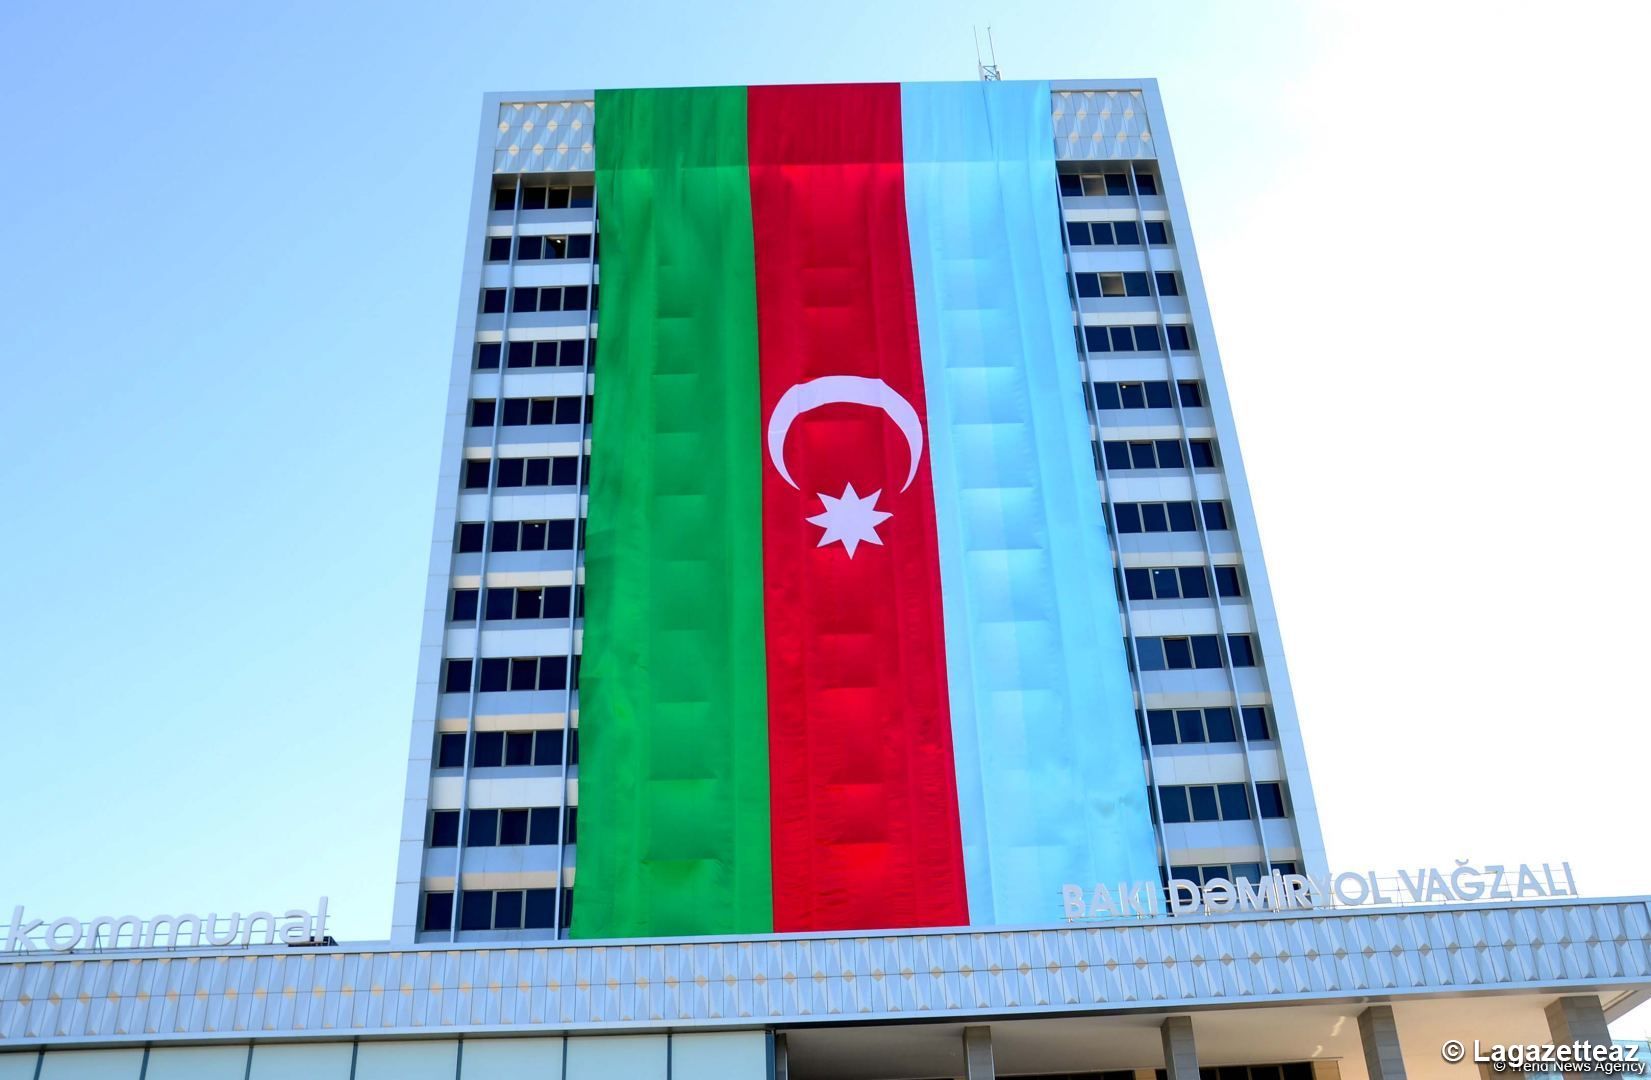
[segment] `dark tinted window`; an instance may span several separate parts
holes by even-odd
[[[457,544],[459,553],[472,553],[482,551],[485,534],[485,524],[478,522],[468,522],[459,524]]]
[[[473,661],[469,659],[448,659],[443,691],[449,693],[467,692],[470,688]]]
[[[466,738],[463,732],[451,732],[440,735],[437,768],[463,768]]]
[[[523,900],[523,892],[516,890],[502,890],[496,893],[494,919],[494,929],[517,929],[521,927]]]
[[[1167,381],[1151,381],[1143,384],[1146,398],[1146,408],[1172,408],[1169,390]]]
[[[1244,786],[1240,784],[1224,784],[1217,786],[1222,818],[1226,820],[1248,820],[1251,816]]]
[[[474,767],[496,767],[502,765],[503,741],[503,733],[495,731],[476,732],[474,739],[475,746],[472,763]]]
[[[495,262],[509,261],[510,257],[510,250],[511,242],[509,237],[490,237],[488,241],[486,261]]]
[[[511,187],[500,187],[495,189],[493,205],[493,210],[514,210],[516,200],[514,186]]]
[[[456,847],[458,843],[460,811],[455,810],[437,811],[432,814],[432,822],[430,846],[434,848]]]
[[[1213,743],[1235,742],[1236,738],[1231,709],[1224,707],[1213,707],[1204,710],[1208,740]]]
[[[1187,788],[1187,795],[1191,810],[1193,820],[1199,822],[1219,820],[1219,812],[1214,786],[1194,785]]]
[[[514,846],[527,844],[529,813],[527,809],[507,809],[499,811],[499,846]]]
[[[1203,406],[1203,398],[1200,384],[1196,381],[1181,381],[1176,384],[1181,406],[1188,408],[1199,407]]]
[[[1111,224],[1117,245],[1140,245],[1140,235],[1137,223],[1130,221],[1119,221]]]
[[[1187,792],[1184,787],[1166,786],[1159,789],[1159,798],[1165,823],[1184,823],[1192,821],[1188,804]]]
[[[1183,352],[1191,350],[1191,344],[1190,333],[1187,327],[1183,325],[1170,325],[1165,328],[1167,344],[1170,350],[1174,352]]]
[[[1239,572],[1236,566],[1215,566],[1214,572],[1218,595],[1225,597],[1238,597],[1242,596]]]
[[[452,620],[458,622],[473,621],[477,616],[477,609],[478,595],[476,589],[456,589],[453,594],[452,612],[451,616]]]
[[[1192,466],[1196,468],[1213,468],[1215,464],[1213,448],[1213,443],[1206,439],[1189,440],[1189,447]]]
[[[1126,196],[1130,194],[1130,189],[1127,174],[1121,173],[1106,173],[1105,178],[1105,191],[1108,196]]]
[[[1126,296],[1133,297],[1146,297],[1151,295],[1146,273],[1142,272],[1125,272],[1123,276]]]
[[[486,314],[502,314],[505,310],[506,289],[484,289],[482,296],[482,312]]]
[[[476,365],[479,370],[495,370],[499,367],[501,352],[501,344],[496,342],[478,343],[476,351]]]
[[[1167,504],[1170,528],[1173,532],[1190,532],[1196,530],[1191,504],[1187,502],[1175,502]]]
[[[484,658],[481,663],[480,692],[501,692],[509,689],[509,660],[502,658]]]
[[[1168,244],[1168,233],[1166,223],[1162,221],[1145,221],[1143,226],[1148,243],[1156,246]]]
[[[1256,784],[1261,817],[1266,819],[1281,818],[1286,816],[1281,784],[1274,782]]]
[[[476,460],[472,459],[464,462],[463,486],[467,489],[485,489],[489,483],[491,462],[487,460]]]
[[[1217,638],[1213,635],[1195,635],[1191,640],[1195,666],[1201,669],[1219,668],[1221,664],[1220,653]]]
[[[1205,528],[1212,531],[1222,531],[1229,528],[1226,510],[1223,503],[1214,501],[1207,501],[1202,503],[1202,509]]]
[[[474,400],[471,404],[470,424],[474,427],[492,427],[494,423],[495,405],[494,400]]]
[[[423,928],[427,931],[451,931],[452,925],[453,893],[430,893],[425,895],[425,914]]]
[[[1263,741],[1271,738],[1270,728],[1265,707],[1243,707],[1242,716],[1246,740]]]
[[[1161,296],[1179,296],[1180,292],[1177,275],[1171,271],[1158,271],[1154,273],[1158,291]]]
[[[491,847],[497,845],[499,811],[493,809],[471,809],[468,815],[466,847]]]
[[[1254,667],[1256,662],[1252,635],[1244,634],[1228,634],[1229,650],[1232,657],[1232,663],[1235,668]]]
[[[493,893],[489,890],[465,890],[461,895],[461,930],[483,930],[492,928],[492,907]]]
[[[525,908],[524,929],[551,929],[554,923],[555,901],[556,890],[552,889],[531,889],[525,891]]]

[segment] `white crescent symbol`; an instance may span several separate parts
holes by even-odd
[[[784,454],[784,444],[791,425],[803,413],[826,404],[842,403],[863,405],[883,410],[902,432],[908,444],[910,463],[902,491],[909,487],[916,475],[923,446],[923,433],[917,413],[909,402],[880,379],[838,375],[822,377],[790,387],[781,397],[770,416],[767,432],[768,451],[778,473],[792,488],[799,488],[787,469]]]

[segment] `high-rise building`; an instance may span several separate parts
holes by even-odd
[[[565,937],[578,878],[579,805],[579,660],[584,632],[583,555],[593,411],[601,415],[598,225],[613,208],[597,206],[598,141],[608,130],[590,92],[490,96],[480,136],[461,284],[407,781],[394,925],[397,941]],[[1047,203],[1004,227],[1047,234],[1012,241],[1061,250],[1073,335],[1038,357],[1088,411],[1096,476],[1083,495],[1101,509],[1117,610],[1094,613],[1125,644],[1140,768],[1095,782],[1137,784],[1147,797],[1159,876],[1201,880],[1323,871],[1325,860],[1306,760],[1216,340],[1162,106],[1152,82],[1054,82],[1047,93]],[[632,260],[680,257],[719,226],[701,219],[656,256],[633,246]],[[844,97],[839,123],[856,124],[867,103]],[[714,251],[700,251],[703,275],[727,273]],[[931,482],[965,488],[970,478],[951,474]],[[723,471],[726,462],[701,461],[694,468]],[[699,219],[729,212],[705,205]]]

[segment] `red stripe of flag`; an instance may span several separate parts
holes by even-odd
[[[748,137],[755,250],[763,430],[788,389],[829,375],[880,379],[914,409],[925,438],[915,477],[904,491],[910,460],[907,438],[890,408],[845,403],[825,404],[797,416],[783,445],[794,488],[779,474],[764,443],[763,536],[771,775],[774,924],[776,932],[967,924],[968,916],[950,732],[936,529],[905,203],[899,85],[877,85],[752,87],[748,97]],[[858,539],[851,558],[848,543],[821,540],[841,532]]]

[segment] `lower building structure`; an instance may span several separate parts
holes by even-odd
[[[1607,1025],[1651,994],[1651,899],[1634,897],[1154,918],[1038,927],[522,944],[393,944],[17,954],[0,963],[0,1080],[283,1080],[518,1080],[919,1080],[1005,1076],[1132,1080],[1360,1080],[1497,1075],[1483,1057],[1499,1044],[1609,1044]]]

